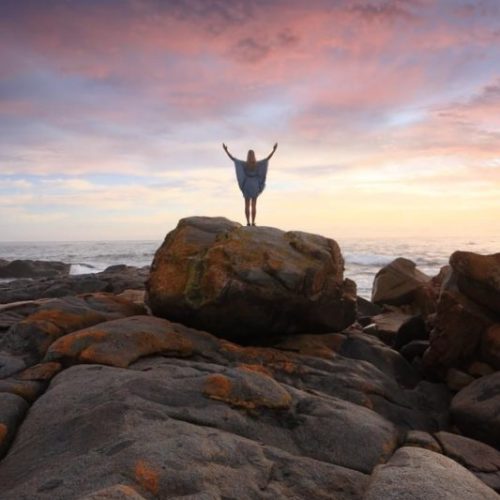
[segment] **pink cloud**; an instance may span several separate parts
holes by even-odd
[[[468,9],[475,21],[464,30],[464,11],[456,8],[456,2],[408,1],[401,0],[344,2],[317,1],[188,1],[160,2],[135,0],[127,3],[101,2],[55,2],[40,8],[36,2],[0,18],[3,53],[10,54],[0,78],[12,80],[13,95],[1,101],[0,114],[37,119],[79,134],[102,134],[101,126],[116,129],[123,127],[170,130],[181,124],[195,124],[210,120],[217,124],[246,121],[241,112],[258,105],[271,109],[277,99],[289,106],[289,136],[327,141],[332,138],[353,149],[353,142],[369,145],[376,156],[375,135],[400,141],[407,150],[417,149],[426,154],[437,152],[487,156],[496,148],[481,129],[468,136],[471,126],[460,122],[468,121],[476,126],[493,117],[491,101],[496,91],[486,91],[483,101],[449,107],[451,83],[469,82],[470,51],[492,58],[496,55],[492,42],[500,39],[499,31],[490,21],[495,2],[482,2],[482,9]],[[16,89],[16,78],[28,78],[41,67],[60,83],[60,91],[44,94],[42,87],[28,88],[24,94]],[[416,106],[428,117],[398,130],[389,130],[387,123],[396,114]],[[473,89],[491,77],[486,71],[469,84]],[[88,123],[100,124],[93,132]]]

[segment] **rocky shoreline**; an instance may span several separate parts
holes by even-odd
[[[244,227],[222,218],[193,217],[181,220],[158,250],[150,269],[116,265],[101,273],[70,277],[64,267],[45,263],[10,266],[32,270],[34,276],[0,284],[0,499],[256,499],[265,498],[322,499],[494,499],[500,490],[500,254],[485,256],[457,250],[437,277],[425,276],[409,259],[397,258],[376,275],[371,302],[356,296],[356,284],[343,276],[344,261],[337,242],[321,236],[262,227]],[[11,263],[0,262],[0,271]]]

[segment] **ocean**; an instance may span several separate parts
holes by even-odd
[[[500,253],[500,235],[497,237],[485,237],[480,239],[454,238],[428,240],[388,238],[373,239],[361,238],[338,239],[345,261],[345,276],[355,281],[358,287],[358,294],[363,297],[369,299],[375,274],[385,265],[398,257],[405,257],[414,261],[420,270],[431,276],[436,275],[442,266],[447,265],[450,254],[457,250],[465,250],[483,254]],[[7,260],[22,259],[45,260],[56,260],[71,264],[71,274],[95,273],[103,270],[110,265],[123,264],[140,267],[151,264],[154,253],[161,243],[160,239],[142,241],[103,241],[61,242],[0,242],[0,257]]]

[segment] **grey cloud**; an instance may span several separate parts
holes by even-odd
[[[264,43],[259,41],[251,37],[247,37],[240,40],[239,41],[234,48],[235,58],[243,62],[254,63],[266,58],[269,54],[271,50],[270,45]]]
[[[375,2],[361,2],[350,7],[350,10],[358,15],[365,20],[369,22],[383,20],[389,21],[406,20],[414,19],[415,15],[411,10],[411,3],[399,0],[387,0],[382,2],[379,1]]]
[[[291,49],[300,42],[300,37],[289,28],[285,28],[278,33],[262,39],[258,39],[257,37],[249,36],[239,39],[233,47],[230,53],[237,61],[251,64],[259,62],[266,59],[275,49]]]

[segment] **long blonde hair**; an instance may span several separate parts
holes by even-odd
[[[257,167],[256,166],[256,160],[255,153],[253,150],[249,150],[247,154],[247,160],[246,162],[248,167],[253,168]]]

